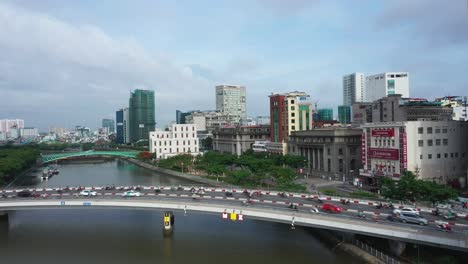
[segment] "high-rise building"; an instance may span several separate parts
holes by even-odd
[[[338,106],[338,119],[341,124],[350,124],[351,122],[351,106],[345,105],[341,105],[343,106]]]
[[[124,108],[123,111],[123,140],[125,144],[129,144],[131,143],[130,130],[130,113],[129,108]]]
[[[181,110],[176,110],[176,124],[186,124],[186,117],[192,113],[194,111],[185,112],[179,111]]]
[[[362,73],[354,73],[347,75],[343,76],[343,105],[347,106],[351,106],[354,102],[363,102],[365,99],[365,75]]]
[[[294,91],[286,94],[274,94],[270,95],[270,122],[271,142],[285,142],[287,136],[289,136],[292,131],[300,131],[312,129],[312,124],[313,120],[312,113],[313,108],[309,98],[310,97],[307,93]]]
[[[117,111],[116,112],[116,143],[120,144],[124,144],[124,123],[123,125],[124,119],[124,111],[125,110],[121,109]]]
[[[221,113],[229,115],[231,123],[239,123],[240,119],[247,117],[246,108],[246,90],[244,86],[232,85],[217,85],[216,88],[216,110],[221,112]]]
[[[154,131],[155,129],[155,112],[154,91],[146,90],[137,90],[133,91],[129,100],[130,136],[130,140],[132,144],[140,140],[149,140],[149,132]]]
[[[365,90],[365,102],[372,102],[380,99],[389,95],[400,94],[404,97],[409,98],[409,72],[386,72],[384,73],[378,74],[366,77]]]
[[[18,131],[20,132],[20,137],[25,138],[34,138],[38,136],[39,134],[37,128],[29,127],[24,127],[26,128],[22,128]]]
[[[106,129],[108,133],[113,133],[115,130],[115,123],[113,119],[102,119],[102,128]]]
[[[0,120],[0,132],[10,132],[10,129],[13,128],[19,129],[24,128],[24,120],[20,119],[4,119]]]
[[[323,108],[318,110],[318,117],[319,121],[329,121],[333,120],[333,109],[331,108]]]

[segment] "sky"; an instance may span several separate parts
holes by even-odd
[[[155,91],[156,115],[157,127],[163,127],[175,118],[175,110],[215,109],[215,86],[219,84],[237,84],[247,86],[247,111],[249,116],[269,115],[269,94],[296,91],[307,91],[319,107],[336,107],[342,103],[342,76],[354,72],[373,74],[389,71],[408,71],[410,75],[410,96],[432,99],[447,95],[468,95],[468,0],[396,0],[388,1],[366,0],[246,0],[220,1],[200,0],[195,1],[173,0],[83,0],[79,1],[55,0],[0,0],[0,118],[20,118],[25,120],[25,125],[37,127],[46,132],[50,126],[70,128],[79,125],[100,128],[102,118],[115,118],[115,111],[128,105],[130,91],[136,89],[150,89]]]

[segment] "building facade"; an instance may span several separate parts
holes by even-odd
[[[38,136],[39,136],[39,134],[37,128],[29,127],[24,127],[26,128],[22,128],[18,131],[20,131],[20,137],[25,138],[34,138]]]
[[[359,125],[372,122],[372,103],[362,102],[364,103],[354,103],[352,106],[352,125],[355,126],[359,126]]]
[[[229,116],[229,122],[239,123],[241,118],[247,118],[246,105],[246,89],[244,86],[234,85],[217,85],[216,88],[216,110],[220,112]]]
[[[260,126],[246,126],[226,127],[217,129],[213,131],[213,150],[223,153],[227,153],[239,156],[246,151],[253,148],[255,142],[268,140],[270,137],[270,125],[262,125]]]
[[[123,122],[124,120],[123,113],[123,109],[119,109],[121,110],[116,111],[116,143],[119,144],[124,144],[124,126]]]
[[[307,159],[309,172],[315,176],[324,176],[331,177],[336,180],[341,180],[357,175],[358,170],[362,168],[361,161],[361,129],[341,128],[327,128],[325,129],[316,129],[308,131],[298,131],[291,134],[288,143],[288,153],[301,156]]]
[[[380,99],[387,96],[395,94],[400,94],[404,97],[408,98],[410,96],[409,87],[409,72],[386,72],[384,73],[368,76],[366,77],[365,92],[365,102],[372,102]]]
[[[359,102],[363,102],[365,94],[365,75],[362,73],[354,73],[347,75],[343,76],[343,105],[350,106],[354,103]]]
[[[132,144],[140,140],[148,140],[149,132],[154,131],[156,123],[155,122],[155,102],[154,91],[148,90],[136,90],[132,92],[129,101],[129,106],[130,140]]]
[[[372,122],[384,122],[407,121],[414,121],[422,119],[427,120],[452,120],[453,109],[449,106],[442,106],[442,103],[438,102],[430,102],[425,99],[419,98],[404,98],[399,94],[387,96],[373,102],[372,107]]]
[[[468,121],[468,115],[467,108],[468,110],[467,96],[444,96],[446,97],[436,99],[436,102],[440,102],[443,106],[450,106],[453,110],[452,120],[459,121]]]
[[[150,152],[155,154],[156,159],[165,159],[176,155],[183,154],[199,155],[199,140],[197,134],[196,126],[192,124],[172,124],[169,131],[165,131],[159,130],[150,132],[149,136],[149,140]]]
[[[359,173],[369,181],[373,181],[383,176],[392,177],[397,179],[408,171],[412,171],[419,179],[436,181],[440,183],[446,183],[455,179],[462,183],[466,183],[468,159],[468,137],[468,122],[454,121],[407,121],[405,122],[395,122],[366,124],[362,126],[362,154],[363,170]]]
[[[102,119],[102,128],[104,128],[106,129],[108,133],[114,133],[115,131],[115,123],[113,119]]]
[[[179,111],[181,110],[176,110],[176,123],[179,124],[186,124],[186,117],[190,115],[193,111],[185,112]]]
[[[256,119],[256,124],[259,125],[269,125],[270,123],[270,116],[257,116]]]
[[[19,129],[24,128],[24,120],[20,119],[4,119],[0,120],[0,132],[6,132],[6,133],[10,132],[10,129],[13,128]]]
[[[270,125],[271,135],[270,140],[273,142],[286,142],[287,136],[289,136],[292,131],[300,131],[312,129],[313,125],[313,108],[309,98],[310,97],[307,93],[295,91],[285,94],[273,94],[269,96],[270,100]]]
[[[350,124],[351,122],[351,106],[343,105],[342,106],[338,106],[338,119],[341,124]]]
[[[333,109],[331,108],[325,108],[323,109],[319,109],[318,112],[318,121],[329,121],[334,120],[333,115]]]

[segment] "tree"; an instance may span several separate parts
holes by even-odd
[[[137,157],[139,160],[146,161],[150,160],[154,157],[153,153],[147,151],[143,151],[138,153]]]

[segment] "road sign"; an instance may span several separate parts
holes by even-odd
[[[233,212],[234,213],[229,214],[232,216],[230,217],[232,221],[236,221],[237,219],[237,214]]]
[[[238,214],[238,219],[236,220],[241,221],[243,221],[244,220],[243,215],[244,214]]]
[[[224,219],[228,219],[228,213],[224,212],[222,214],[222,218]]]

